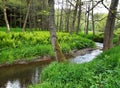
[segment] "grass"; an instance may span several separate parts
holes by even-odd
[[[42,83],[37,85],[32,85],[28,88],[120,88],[120,80],[119,82],[120,76],[120,54],[119,49],[120,51],[120,46],[118,46],[116,47],[104,52],[95,59],[92,61],[88,63],[76,64],[71,63],[67,62],[59,63],[55,62],[51,64],[46,68],[42,71]]]

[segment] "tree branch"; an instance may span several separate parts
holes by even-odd
[[[67,0],[68,2],[69,4],[70,2],[70,6],[71,4],[74,8],[75,7],[73,3],[68,0]]]
[[[101,2],[104,7],[109,11],[110,11],[111,15],[112,14],[114,13],[105,5],[103,1]],[[115,17],[116,19],[120,20],[120,17],[119,19],[116,15]],[[117,13],[117,12],[116,11],[116,13]]]
[[[101,0],[97,2],[92,8],[87,11],[87,13],[95,8],[99,3],[103,2],[103,0]]]

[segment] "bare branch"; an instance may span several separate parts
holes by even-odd
[[[94,20],[94,22],[99,21],[105,20],[104,19],[108,16],[106,16],[102,18],[97,20]]]
[[[99,3],[103,2],[103,0],[101,0],[97,2],[92,8],[87,11],[87,13],[95,8]]]
[[[113,14],[113,12],[105,5],[103,1],[101,2],[104,7],[109,11],[111,11],[109,12]],[[116,15],[115,17],[116,19],[120,20],[120,17],[119,19]],[[116,13],[117,13],[117,12],[116,11]]]
[[[103,1],[101,2],[104,7],[108,10],[110,9],[105,5]]]
[[[74,8],[75,7],[73,3],[68,0],[67,0],[68,2],[69,4],[70,2],[70,6],[71,4]]]

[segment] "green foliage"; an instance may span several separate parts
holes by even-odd
[[[97,42],[101,42],[102,44],[103,40],[103,36],[104,38],[103,34],[104,36],[103,32],[97,32],[94,36],[90,31],[90,33],[86,35],[87,34],[82,33],[78,34],[81,36],[89,39]]]
[[[11,63],[15,60],[32,60],[33,58],[34,57],[39,55],[40,56],[47,56],[48,55],[53,56],[54,55],[53,52],[51,45],[41,45],[37,44],[39,45],[29,46],[23,46],[19,48],[12,48],[4,49],[4,50],[0,52],[0,58],[1,56],[0,60],[1,62],[0,63],[5,63],[6,61]]]
[[[55,62],[51,64],[46,68],[42,71],[42,84],[34,85],[35,86],[30,86],[30,88],[120,88],[120,80],[119,82],[120,76],[120,54],[119,49],[120,51],[120,46],[119,46],[117,47],[116,47],[104,52],[95,59],[92,61],[88,63],[79,64],[67,63],[69,62],[59,63]]]
[[[54,56],[54,53],[51,47],[50,36],[49,32],[45,31],[40,32],[36,31],[30,32],[26,31],[28,32],[12,32],[8,33],[1,31],[0,32],[0,63],[11,62],[11,63],[15,60],[23,59],[28,60],[33,58],[31,57],[39,56],[37,55],[42,56],[48,55],[53,56]],[[72,50],[74,49],[78,49],[90,47],[94,47],[95,45],[96,44],[92,41],[85,38],[83,38],[79,36],[75,35],[71,36],[70,34],[66,33],[57,33],[58,36],[58,40],[60,44],[61,50],[62,48],[63,53],[68,53]]]

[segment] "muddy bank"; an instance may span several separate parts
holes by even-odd
[[[92,51],[96,49],[97,48],[87,48],[79,50],[74,50],[70,52],[71,56],[76,57],[76,56],[80,56],[91,52]]]
[[[49,56],[46,56],[42,57],[38,56],[40,57],[35,57],[34,59],[30,61],[26,60],[17,60],[12,63],[7,63],[7,62],[4,64],[0,64],[0,68],[6,66],[19,65],[27,65],[36,64],[34,63],[38,64],[47,63],[45,64],[50,63],[55,59]]]
[[[39,64],[45,63],[48,64],[54,61],[55,61],[55,57],[45,56],[44,57],[38,56],[39,57],[34,57],[34,59],[29,61],[24,59],[20,60],[17,60],[12,63],[9,63],[7,62],[3,64],[0,64],[0,68],[6,66],[20,65],[27,65],[36,64],[34,63]],[[70,51],[70,53],[68,53],[64,54],[67,59],[76,57],[77,56],[83,55],[87,53],[89,53],[93,50],[95,50],[95,48],[87,48],[83,49],[77,50],[78,49]]]

